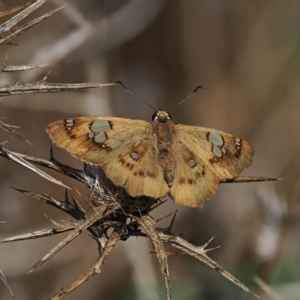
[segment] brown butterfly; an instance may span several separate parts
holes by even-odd
[[[231,135],[214,129],[178,124],[174,124],[168,112],[158,110],[152,117],[152,124],[146,121],[112,117],[83,117],[59,120],[49,124],[46,130],[53,142],[84,162],[102,167],[106,175],[115,185],[123,187],[132,197],[147,196],[154,198],[158,198],[168,194],[174,199],[176,204],[194,207],[202,207],[204,200],[210,198],[216,191],[220,180],[233,179],[244,169],[251,164],[254,153],[254,149],[249,143]]]

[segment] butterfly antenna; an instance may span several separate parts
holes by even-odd
[[[148,103],[136,95],[127,88],[123,82],[119,81],[115,82],[119,84],[124,88],[124,89],[137,99],[141,101],[153,109],[155,110],[153,111],[157,111],[157,109],[152,106]]]
[[[203,87],[199,85],[199,86],[196,87],[190,95],[181,101],[177,104],[170,108],[168,111],[169,113],[174,107],[178,106],[190,98],[201,88],[203,91]]]

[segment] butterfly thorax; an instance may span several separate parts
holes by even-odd
[[[174,179],[174,173],[173,173],[175,162],[174,156],[172,154],[172,145],[175,141],[176,137],[176,132],[175,125],[171,119],[171,116],[167,112],[163,111],[157,111],[153,116],[153,133],[157,135],[157,151],[158,159],[159,163],[163,170],[164,175],[164,179],[165,179],[169,187],[173,185],[172,184]]]

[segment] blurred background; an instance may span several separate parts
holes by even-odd
[[[154,107],[168,109],[189,95],[198,84],[205,88],[172,112],[174,122],[219,129],[249,141],[256,151],[253,163],[242,175],[281,177],[285,181],[221,185],[216,195],[200,210],[177,206],[170,200],[151,214],[157,219],[178,209],[173,233],[188,232],[182,237],[196,245],[203,245],[214,235],[211,247],[222,247],[209,253],[211,257],[264,299],[298,300],[300,293],[300,227],[299,185],[300,141],[299,134],[300,116],[300,2],[295,0],[238,1],[234,0],[154,0],[116,1],[102,0],[68,1],[50,0],[24,21],[30,20],[66,3],[67,7],[6,45],[0,47],[0,62],[9,54],[6,65],[49,64],[42,69],[16,73],[2,73],[0,84],[40,81],[51,70],[48,81],[66,83],[123,81],[131,90]],[[76,92],[37,94],[0,98],[0,117],[6,117],[5,123],[21,126],[18,132],[34,143],[34,148],[14,138],[5,146],[10,150],[49,159],[50,141],[44,130],[48,123],[61,118],[90,115],[114,116],[151,121],[153,110],[134,98],[119,86]],[[97,256],[97,245],[85,232],[32,274],[26,274],[29,269],[66,235],[24,242],[0,244],[0,268],[6,276],[17,298],[22,300],[47,299],[76,278],[90,266]],[[119,242],[100,272],[65,299],[123,299],[156,300],[165,298],[162,276],[148,239],[132,238],[125,242]],[[0,159],[0,220],[8,222],[0,225],[1,238],[51,227],[51,223],[44,214],[57,221],[70,221],[70,217],[15,191],[12,187],[44,193],[63,200],[65,191],[5,159]],[[174,300],[204,300],[255,299],[200,262],[184,255],[173,255],[169,257]],[[81,169],[82,163],[56,147],[53,152],[58,160]],[[48,172],[73,188],[72,194],[76,197],[76,189],[86,196],[90,192],[84,186],[53,172]],[[28,2],[24,0],[0,1],[1,12]],[[272,289],[273,295],[265,294],[257,282],[258,277]],[[0,284],[0,299],[11,299],[4,286]],[[1,142],[9,138],[4,132],[0,132]],[[169,225],[169,219],[158,224],[162,227]]]

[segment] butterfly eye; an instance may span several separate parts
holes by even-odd
[[[155,121],[157,120],[157,112],[155,112],[152,116],[152,120]]]

